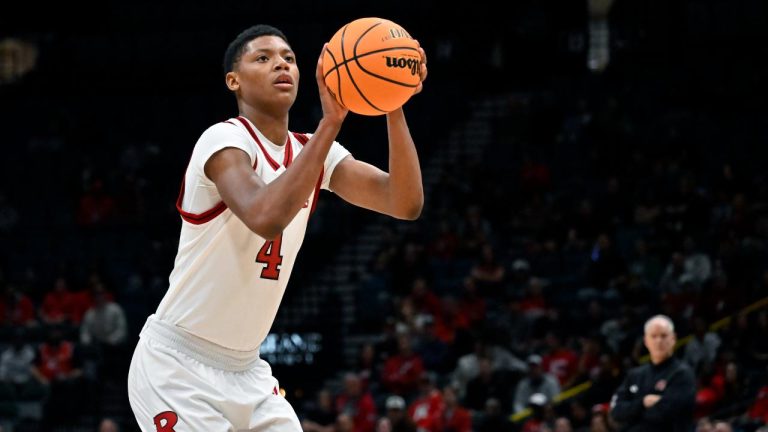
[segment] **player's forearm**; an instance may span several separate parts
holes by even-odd
[[[302,208],[315,189],[329,150],[339,131],[341,125],[321,120],[316,131],[288,169],[276,179],[261,190],[251,208],[256,209],[254,213],[261,221],[255,224],[259,226],[257,233],[267,239],[271,239],[280,234]]]
[[[401,108],[387,114],[387,122],[389,141],[389,166],[388,189],[389,204],[392,215],[403,219],[414,220],[418,218],[423,208],[424,197],[421,172],[417,152],[412,138],[409,131],[403,110]]]

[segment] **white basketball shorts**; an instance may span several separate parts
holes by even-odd
[[[232,351],[191,335],[171,325],[150,317],[145,325],[133,356],[128,377],[128,387],[130,404],[142,432],[177,432],[198,431],[221,432],[247,431],[270,432],[301,432],[301,426],[295,413],[288,401],[280,395],[278,381],[272,376],[271,367],[254,352],[248,353]]]

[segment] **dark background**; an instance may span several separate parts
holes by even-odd
[[[509,274],[516,259],[528,259],[537,274],[553,281],[547,294],[550,307],[567,317],[574,306],[562,307],[579,288],[596,285],[592,268],[536,264],[537,249],[552,239],[563,254],[571,228],[589,246],[606,232],[629,264],[635,239],[649,242],[653,256],[666,265],[688,236],[729,276],[730,306],[710,313],[708,287],[699,287],[689,305],[710,324],[766,295],[766,148],[768,4],[763,1],[676,0],[616,1],[610,13],[610,63],[602,73],[587,68],[588,14],[585,2],[520,0],[500,7],[479,2],[451,5],[435,1],[377,3],[366,7],[350,1],[201,3],[145,1],[42,5],[14,3],[0,6],[0,39],[13,38],[33,44],[38,54],[34,69],[0,87],[0,284],[25,293],[38,308],[57,277],[66,277],[72,290],[88,289],[95,274],[125,311],[129,325],[128,356],[145,319],[163,296],[176,252],[180,220],[174,206],[179,184],[195,141],[208,126],[236,115],[235,101],[224,85],[221,61],[226,46],[243,28],[265,22],[283,30],[297,55],[302,81],[290,123],[291,131],[313,132],[320,114],[313,72],[321,46],[345,23],[363,16],[380,16],[397,22],[418,39],[429,55],[429,78],[422,93],[407,103],[406,114],[423,163],[439,156],[456,131],[465,131],[482,101],[503,100],[504,111],[481,125],[491,141],[476,158],[464,157],[444,166],[419,223],[382,223],[395,234],[390,245],[399,257],[408,245],[420,246],[426,263],[440,223],[446,221],[463,240],[462,222],[466,208],[478,205],[493,231],[486,239]],[[323,334],[323,351],[314,366],[273,366],[298,411],[326,381],[355,366],[353,336],[376,336],[387,317],[400,318],[398,299],[407,297],[414,275],[426,275],[437,294],[451,293],[478,259],[478,248],[467,247],[449,264],[449,277],[430,264],[403,275],[404,263],[392,258],[388,277],[378,276],[372,265],[345,282],[385,292],[381,314],[356,314],[345,321],[340,299],[331,291],[314,310],[298,306],[309,285],[328,267],[345,244],[358,242],[363,228],[383,220],[323,192],[274,329],[276,333],[317,331]],[[387,155],[384,117],[349,116],[338,138],[356,157],[386,169]],[[101,417],[114,417],[132,431],[126,398],[117,397],[109,403],[97,403],[73,420],[72,430],[90,430]],[[641,297],[636,321],[669,309],[655,279],[640,288],[654,294]],[[80,219],[84,198],[105,195],[113,201],[112,210],[96,223]],[[638,223],[632,213],[642,203],[658,206],[663,214],[649,227]],[[525,171],[531,161],[546,166],[549,174],[544,184],[526,184]],[[604,289],[617,288],[621,305],[631,304],[637,292],[623,287],[612,272]],[[540,349],[541,334],[511,348],[519,357]],[[30,325],[30,344],[46,339],[46,326]],[[618,198],[606,192],[612,178],[620,184]],[[454,345],[452,360],[472,349]],[[622,368],[630,353],[613,352]],[[683,216],[665,210],[684,202]],[[4,344],[16,326],[4,323]],[[507,302],[501,295],[486,292],[489,301]],[[563,319],[550,326],[564,331],[570,321]],[[515,290],[510,275],[503,284],[507,293]],[[590,215],[581,212],[585,200],[594,208]],[[693,317],[681,311],[675,318],[686,322]],[[118,379],[110,390],[125,391]],[[381,277],[382,285],[364,282]]]

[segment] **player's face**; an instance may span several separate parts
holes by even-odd
[[[672,355],[676,339],[674,332],[670,328],[668,324],[660,320],[654,321],[649,325],[644,337],[644,342],[648,350],[653,361],[657,363],[664,360]]]
[[[296,98],[299,79],[299,73],[296,63],[295,56],[289,45],[282,38],[275,36],[261,36],[252,40],[246,45],[246,49],[232,73],[235,74],[236,86],[235,90],[246,103],[253,106],[269,106],[282,107],[287,110],[292,105]]]

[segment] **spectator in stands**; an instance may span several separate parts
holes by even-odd
[[[33,375],[48,387],[49,397],[45,404],[43,419],[47,422],[43,429],[59,424],[68,424],[75,420],[77,415],[80,411],[81,393],[81,382],[82,372],[79,351],[74,343],[64,340],[62,331],[56,327],[49,332],[47,341],[40,345],[32,370]]]
[[[427,314],[435,317],[439,315],[441,311],[441,303],[439,297],[434,294],[430,289],[426,279],[422,277],[418,277],[413,281],[409,297],[415,309],[416,314]]]
[[[510,383],[509,374],[505,371],[501,371],[494,373],[490,359],[482,356],[479,360],[479,372],[477,376],[468,382],[464,399],[464,406],[472,410],[481,411],[487,407],[487,401],[492,398],[506,407],[509,406],[510,393],[509,389]]]
[[[593,286],[599,291],[605,291],[609,286],[613,286],[616,278],[623,276],[626,272],[626,264],[622,256],[616,250],[611,239],[607,233],[601,233],[597,238],[591,252],[591,262],[588,271],[589,279]]]
[[[685,263],[685,258],[683,254],[679,252],[672,253],[671,259],[664,272],[659,283],[659,288],[662,293],[667,294],[678,294],[683,290],[682,285],[688,281],[692,281],[692,275],[686,274]]]
[[[708,330],[706,322],[700,317],[695,317],[693,327],[693,337],[685,347],[684,355],[684,359],[693,370],[697,370],[701,366],[709,366],[713,364],[716,358],[721,342],[720,337],[714,332]]]
[[[382,384],[391,392],[403,396],[409,396],[418,389],[419,379],[424,371],[423,363],[421,357],[413,351],[411,336],[406,333],[398,336],[399,351],[398,354],[388,359],[385,364],[382,373]]]
[[[456,345],[460,346],[461,337],[466,335],[470,325],[470,320],[467,312],[461,309],[456,299],[451,296],[447,296],[442,299],[440,311],[435,317],[435,335],[446,344]]]
[[[70,292],[66,278],[60,276],[55,280],[53,290],[47,293],[44,298],[43,303],[40,309],[40,316],[42,321],[46,324],[50,325],[67,324],[72,322],[73,307],[72,300],[72,293]]]
[[[541,355],[532,354],[527,358],[528,370],[528,376],[522,379],[517,385],[513,405],[514,412],[519,412],[527,407],[531,398],[535,394],[540,394],[548,401],[552,401],[560,392],[560,387],[557,378],[550,374],[543,371]]]
[[[0,395],[5,395],[7,399],[16,400],[41,399],[45,394],[45,390],[40,380],[32,373],[35,357],[35,350],[26,341],[26,335],[23,328],[16,328],[12,341],[0,355]]]
[[[95,272],[90,274],[85,289],[78,290],[71,293],[72,311],[72,322],[77,325],[80,325],[86,313],[94,304],[94,300],[95,292],[99,290],[105,286],[100,274]],[[108,301],[113,301],[114,299],[113,295],[108,291],[104,291],[105,296]]]
[[[486,308],[487,308],[485,296],[479,294],[477,283],[473,277],[469,276],[464,278],[462,285],[462,293],[459,302],[459,307],[466,315],[469,321],[470,326],[476,325],[483,322],[486,317]],[[503,294],[499,291],[493,295],[498,298]]]
[[[520,310],[527,319],[532,322],[546,314],[549,308],[544,291],[545,281],[537,277],[532,277],[528,280],[528,284],[525,292],[520,299],[519,306]]]
[[[334,432],[334,428],[337,414],[334,408],[333,400],[331,392],[327,389],[323,389],[318,392],[316,402],[308,409],[301,423],[304,432]]]
[[[444,406],[441,418],[441,430],[456,432],[471,432],[472,424],[470,412],[460,405],[458,399],[456,389],[451,385],[446,385],[443,390],[443,396]]]
[[[549,331],[545,337],[547,352],[543,357],[543,361],[542,365],[544,372],[554,375],[558,380],[562,388],[571,382],[578,370],[579,359],[576,352],[563,344],[560,336],[554,331]]]
[[[755,423],[760,422],[768,425],[768,384],[759,389],[754,401],[748,410],[746,416],[748,420]]]
[[[547,417],[551,417],[551,400],[541,393],[533,393],[527,402],[527,406],[531,411],[531,416],[522,424],[521,432],[548,432],[554,424],[554,417],[550,424]]]
[[[104,366],[103,370],[106,377],[118,380],[125,376],[128,366],[125,343],[127,338],[127,322],[122,307],[117,303],[109,300],[107,293],[103,286],[99,285],[93,289],[93,305],[86,313],[80,328],[80,341],[84,348],[90,353],[103,359],[101,366]]]
[[[482,358],[488,359],[491,365],[492,371],[507,371],[515,373],[525,372],[529,369],[526,364],[500,345],[494,344],[486,336],[482,336],[475,341],[474,351],[459,358],[455,369],[452,374],[452,382],[456,385],[459,390],[460,397],[463,397],[466,390],[467,383],[479,375],[480,371],[480,362]]]
[[[408,409],[408,415],[416,425],[419,432],[441,432],[441,416],[444,406],[443,395],[435,384],[435,377],[431,374],[426,372],[421,376],[419,388],[419,394],[416,400],[412,402]]]
[[[385,405],[387,412],[385,417],[389,423],[391,432],[417,432],[416,426],[412,419],[407,414],[405,401],[401,396],[393,395],[386,399]]]
[[[729,361],[725,366],[722,382],[723,380],[722,396],[718,408],[720,410],[727,410],[740,405],[749,397],[743,373],[739,365],[734,361]],[[743,410],[743,407],[738,408]]]
[[[18,290],[16,286],[10,283],[6,285],[4,292],[0,297],[0,327],[9,326],[32,326],[36,324],[35,315],[36,317],[35,308],[31,299],[25,294]]]
[[[512,432],[515,430],[512,423],[509,421],[508,417],[502,409],[502,405],[499,400],[492,398],[488,398],[485,403],[484,410],[478,422],[477,432]]]
[[[450,354],[449,349],[449,345],[444,342],[438,337],[434,320],[431,315],[424,315],[417,321],[418,339],[416,351],[421,358],[425,369],[439,373],[445,373],[454,359]]]
[[[713,432],[713,425],[711,420],[707,417],[702,417],[697,421],[696,428],[695,432]]]
[[[105,418],[99,423],[98,432],[120,432],[120,428],[118,424],[113,420],[109,418]]]
[[[377,390],[378,383],[380,382],[381,365],[377,362],[375,345],[366,342],[361,348],[357,366],[358,374],[361,380],[364,389],[375,391]]]
[[[764,336],[768,333],[768,310],[762,309],[756,313],[755,321],[750,327],[750,342],[750,353],[752,362],[756,365],[765,365],[768,360],[768,338]]]
[[[593,412],[593,414],[590,425],[589,432],[611,432],[612,428],[610,427],[608,415],[604,412]]]
[[[629,272],[650,286],[656,286],[659,280],[662,270],[661,263],[656,255],[650,253],[647,242],[644,238],[636,239],[634,250],[634,255],[629,264]]]
[[[105,191],[104,182],[100,179],[94,179],[89,186],[88,190],[81,196],[77,213],[77,221],[80,226],[91,226],[100,225],[111,221],[114,214],[115,206],[114,198]]]
[[[585,397],[577,397],[571,399],[567,402],[568,408],[566,412],[573,428],[578,432],[587,432],[589,428],[589,424],[591,420],[591,416],[583,401]]]
[[[566,417],[560,417],[555,420],[554,428],[551,430],[554,432],[574,432],[570,420]]]
[[[481,248],[491,239],[492,228],[490,223],[483,214],[482,209],[477,205],[470,205],[465,212],[464,218],[459,228],[460,237],[462,242],[461,247],[464,256],[473,257],[479,256]]]
[[[474,264],[470,271],[470,275],[476,282],[481,292],[485,295],[497,296],[505,279],[506,274],[505,269],[497,259],[493,247],[489,244],[484,244],[481,249],[481,254],[478,261]]]
[[[335,425],[334,432],[357,432],[361,430],[356,425],[353,417],[349,414],[341,413],[337,418]]]
[[[343,391],[336,399],[336,411],[340,414],[337,418],[337,426],[347,427],[347,419],[342,419],[343,416],[348,417],[353,425],[352,432],[373,432],[377,416],[375,402],[370,392],[364,390],[360,379],[355,373],[347,373],[344,378],[344,387]]]
[[[127,324],[125,316],[121,306],[117,302],[110,301],[107,293],[103,286],[99,286],[94,289],[93,296],[94,304],[86,313],[80,329],[80,333],[81,343],[85,345],[96,344],[103,344],[111,346],[119,346],[125,342],[127,335]]]
[[[689,236],[684,239],[682,252],[684,259],[684,266],[686,274],[690,275],[694,283],[698,287],[702,286],[712,275],[712,264],[708,255],[697,250],[696,243],[693,237]]]

